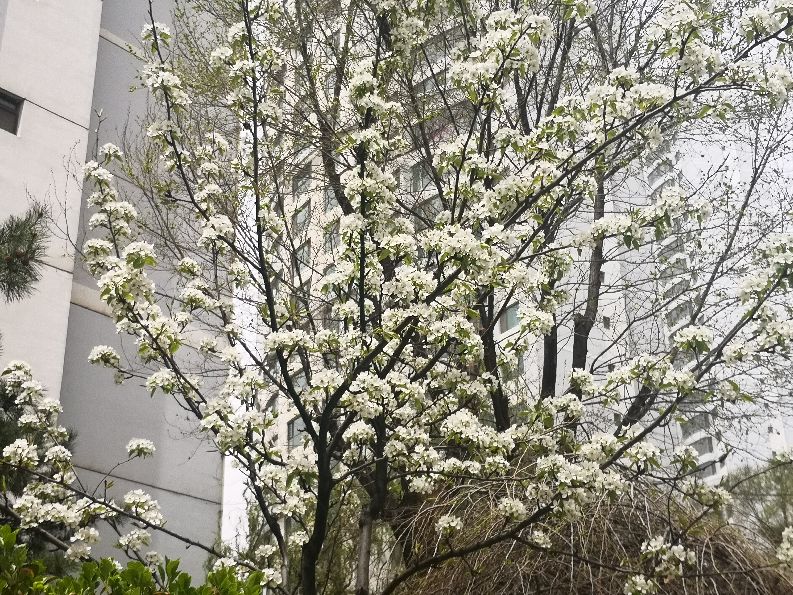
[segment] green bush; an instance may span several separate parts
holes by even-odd
[[[110,559],[83,563],[73,576],[57,577],[46,574],[44,565],[40,560],[30,560],[27,546],[17,543],[17,532],[4,524],[0,529],[0,593],[11,595],[43,594],[52,595],[262,595],[261,574],[254,572],[243,578],[238,577],[233,569],[225,568],[211,572],[202,586],[192,586],[192,577],[179,569],[179,560],[168,560],[154,571],[140,562],[132,561],[124,568],[120,568]]]

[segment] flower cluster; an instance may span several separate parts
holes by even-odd
[[[127,453],[129,457],[139,457],[143,458],[152,456],[156,450],[153,442],[146,439],[131,439],[126,446]]]
[[[439,534],[444,535],[450,535],[461,531],[463,527],[463,522],[459,517],[447,514],[440,517],[436,523],[436,529]]]
[[[685,565],[693,565],[697,561],[695,552],[688,550],[681,544],[674,544],[667,542],[662,536],[656,536],[642,544],[641,551],[641,559],[649,561],[653,567],[653,576],[660,577],[666,582],[675,577],[683,575]]]

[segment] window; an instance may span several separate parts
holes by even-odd
[[[605,284],[606,280],[606,274],[604,271],[600,271],[599,276],[599,281],[601,285]]]
[[[695,449],[700,456],[709,454],[713,452],[713,441],[711,437],[704,437],[692,443],[691,447]]]
[[[701,412],[693,415],[687,420],[680,423],[682,436],[684,440],[698,431],[708,429],[710,426],[709,414],[705,412]]]
[[[274,297],[277,297],[281,289],[282,279],[283,278],[277,273],[272,276],[270,281],[272,290]]]
[[[328,37],[328,41],[333,48],[338,50],[342,46],[343,38],[343,34],[341,29],[335,29]]]
[[[292,382],[295,389],[298,394],[300,394],[308,387],[308,383],[304,372],[301,371],[292,375]],[[305,428],[305,426],[302,427]]]
[[[297,248],[292,256],[292,261],[293,271],[295,275],[299,275],[301,278],[307,276],[310,272],[309,268],[311,252],[310,251],[310,240],[307,240]]]
[[[613,372],[616,368],[616,364],[613,363],[609,363],[607,369],[608,367],[608,372]]]
[[[294,196],[298,196],[306,193],[310,190],[311,182],[311,164],[309,163],[298,171],[294,176],[292,180],[292,191]]]
[[[334,254],[338,247],[340,238],[339,223],[336,222],[326,231],[324,241],[323,249],[325,253],[330,255]]]
[[[411,192],[420,192],[428,188],[432,184],[432,179],[426,166],[422,163],[418,163],[411,167]]]
[[[295,235],[301,235],[305,233],[311,216],[311,205],[310,201],[306,201],[296,210],[293,216],[293,231]]]
[[[306,427],[301,417],[297,416],[287,424],[287,441],[288,449],[291,450],[299,446],[302,446],[302,435],[305,431]]]
[[[688,279],[682,279],[670,286],[665,289],[663,295],[664,299],[672,299],[676,298],[680,296],[684,293],[690,289],[690,283]]]
[[[503,333],[507,332],[518,325],[518,303],[514,303],[506,308],[499,321],[500,331]]]
[[[685,247],[683,239],[679,236],[676,236],[673,240],[663,245],[658,253],[659,261],[663,262],[671,260],[673,256],[680,254],[685,252]]]
[[[446,89],[447,78],[447,74],[446,70],[444,70],[430,75],[417,82],[414,86],[415,93],[419,95],[423,94],[434,93],[440,90],[442,91]]]
[[[667,312],[666,317],[667,324],[670,326],[674,326],[684,320],[690,319],[694,312],[693,305],[690,301],[684,301]]]
[[[652,187],[657,181],[673,171],[672,165],[667,159],[658,163],[648,177],[648,182]]]
[[[339,206],[339,204],[336,198],[336,195],[332,187],[328,185],[324,189],[324,208],[326,212],[331,210]]]
[[[501,376],[503,380],[507,382],[516,380],[520,378],[524,375],[525,371],[525,366],[523,354],[519,354],[517,357],[517,365],[513,368],[501,368]]]
[[[611,321],[610,317],[608,316],[603,316],[602,320],[604,329],[610,329]]]
[[[21,98],[0,89],[0,128],[12,134],[16,135],[18,131],[23,101]]]
[[[438,216],[443,209],[442,204],[437,196],[417,203],[413,210],[414,212],[414,225],[417,231],[423,230],[434,224]]]
[[[333,99],[335,90],[336,80],[337,79],[335,71],[331,71],[326,77],[324,81],[324,87],[326,95],[328,99]]]
[[[696,472],[697,477],[702,479],[707,478],[713,476],[717,473],[717,468],[715,463],[711,463],[711,464],[704,468]]]
[[[320,313],[322,318],[322,327],[333,332],[340,332],[341,328],[341,322],[333,317],[333,308],[331,303],[327,303],[322,306]]]
[[[302,329],[308,331],[310,328],[310,321],[308,314],[310,299],[310,284],[307,280],[300,287],[296,288],[294,293],[289,296],[290,313],[293,320],[293,327]]]

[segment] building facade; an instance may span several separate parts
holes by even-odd
[[[0,329],[3,339],[2,364],[14,359],[27,360],[51,397],[59,397],[64,409],[61,422],[75,431],[74,462],[83,484],[108,490],[118,500],[128,490],[141,486],[160,502],[168,528],[197,542],[212,546],[219,534],[222,486],[222,457],[196,433],[194,425],[172,399],[152,398],[138,381],[116,386],[110,372],[91,366],[86,359],[93,345],[112,345],[121,352],[134,353],[134,345],[120,339],[98,293],[94,279],[84,270],[73,246],[82,244],[85,223],[90,215],[82,187],[81,165],[95,155],[97,147],[107,142],[122,145],[129,140],[148,105],[145,92],[129,93],[141,63],[135,47],[141,28],[148,20],[147,3],[122,0],[0,0],[0,218],[25,211],[32,199],[48,204],[54,217],[54,230],[42,279],[30,299],[0,306]],[[197,575],[203,574],[207,553],[156,533],[151,548],[165,555],[182,559],[182,568]],[[130,438],[149,438],[158,448],[154,458],[125,464],[111,471],[116,463],[126,458],[125,445]],[[156,2],[157,20],[168,21],[171,2]],[[99,554],[117,554],[108,528]]]

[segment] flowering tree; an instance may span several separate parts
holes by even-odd
[[[754,143],[744,182],[732,186],[722,163],[694,181],[671,175],[652,193],[641,183],[652,164],[667,162],[675,140],[691,134],[714,142],[771,117],[781,118],[793,79],[784,64],[793,6],[784,0],[763,4],[634,2],[490,3],[334,2],[319,4],[224,0],[195,4],[176,34],[152,19],[142,33],[148,57],[140,78],[157,102],[144,146],[131,157],[109,144],[85,168],[96,236],[85,243],[84,256],[121,333],[137,338],[137,361],[124,361],[111,347],[95,347],[90,361],[113,369],[119,382],[141,379],[149,390],[178,400],[241,471],[268,533],[257,551],[222,562],[261,571],[273,591],[317,593],[338,550],[339,521],[354,510],[354,591],[392,593],[435,568],[475,557],[504,543],[528,544],[539,551],[556,552],[556,528],[599,504],[642,490],[663,496],[686,514],[648,525],[636,562],[622,567],[625,593],[650,593],[678,577],[692,581],[713,571],[690,545],[694,529],[727,501],[726,491],[695,479],[701,468],[692,449],[664,451],[656,438],[687,406],[742,392],[734,377],[751,361],[781,357],[793,333],[783,305],[793,271],[793,242],[782,233],[786,211],[758,203],[758,192],[774,192],[768,170],[784,141]],[[76,488],[70,470],[51,477],[37,470],[36,447],[22,439],[4,451],[6,464],[27,468],[40,479],[14,505],[26,524],[60,520],[77,530],[71,553],[89,555],[87,519],[123,515],[138,524],[120,543],[134,557],[164,521],[155,501],[138,489],[117,504]],[[24,402],[38,412],[40,393],[24,365],[15,364],[5,374]],[[114,170],[134,180],[151,204],[142,214],[115,189]],[[680,294],[693,304],[671,334],[652,331]],[[655,248],[676,237],[690,265],[671,269]],[[673,298],[636,302],[635,295],[657,295],[658,282],[690,281]],[[766,213],[751,235],[744,215],[761,206]],[[131,442],[130,457],[152,454],[152,444]],[[791,544],[784,542],[779,556],[790,561]],[[615,325],[601,317],[607,305]]]

